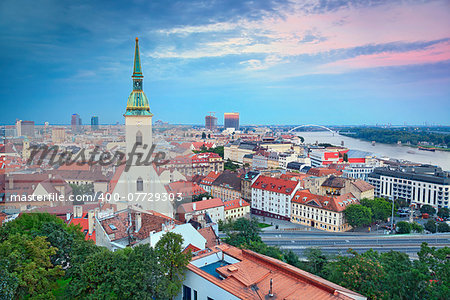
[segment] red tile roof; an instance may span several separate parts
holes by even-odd
[[[233,247],[226,244],[222,244],[213,248],[211,252],[205,252],[193,258],[193,262],[188,265],[189,270],[214,284],[241,299],[269,299],[268,293],[272,282],[272,292],[274,295],[273,299],[283,299],[287,300],[302,299],[353,299],[358,298],[363,299],[364,297],[357,293],[276,259],[247,250]],[[224,279],[220,279],[194,265],[195,260],[211,255],[216,255],[222,252],[240,261],[239,262],[218,267],[216,270]]]
[[[359,204],[359,201],[355,198],[353,194],[349,193],[336,197],[332,197],[317,195],[310,193],[309,190],[300,190],[295,193],[292,199],[292,202],[323,209],[335,212],[340,212],[344,210],[348,205],[353,204]]]
[[[200,183],[200,184],[210,186],[214,181],[220,174],[219,172],[211,171]]]
[[[363,180],[359,179],[351,183],[360,191],[363,192],[368,191],[374,189],[374,186]]]
[[[187,181],[178,181],[176,182],[172,182],[167,185],[167,189],[169,193],[174,193],[176,197],[178,193],[182,193],[182,197],[189,197],[199,195],[206,193],[206,191],[198,185],[194,183]]]
[[[79,218],[72,218],[69,222],[69,224],[78,225],[80,226],[83,233],[85,233],[85,239],[88,240],[93,240],[94,242],[96,241],[96,237],[95,230],[93,230],[93,232],[90,236],[89,233],[89,229],[88,212],[84,213],[83,212],[83,217]]]
[[[256,180],[252,185],[252,188],[261,189],[267,191],[289,195],[293,192],[293,190],[297,187],[298,183],[297,181],[287,180],[265,176],[259,176]]]
[[[229,210],[238,208],[250,206],[250,204],[244,200],[242,199],[233,199],[235,200],[225,201],[224,204],[224,208],[225,210]]]
[[[307,174],[310,175],[319,177],[333,174],[338,175],[342,175],[342,172],[335,169],[323,168],[310,168],[312,169],[308,170]]]
[[[185,203],[179,206],[178,208],[178,212],[181,213],[185,213],[197,211],[214,208],[215,207],[219,207],[224,205],[222,200],[219,198],[213,198],[205,200],[189,203]],[[194,205],[196,206],[195,210],[193,209]]]
[[[206,240],[206,246],[207,248],[211,248],[217,245],[219,239],[212,228],[213,227],[206,227],[198,230],[198,231]]]

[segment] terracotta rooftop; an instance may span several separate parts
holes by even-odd
[[[359,191],[363,192],[374,189],[374,186],[373,186],[367,182],[363,180],[359,179],[357,180],[352,182],[352,183]]]
[[[224,205],[221,199],[219,198],[213,198],[205,200],[190,203],[186,203],[182,204],[178,207],[178,213],[186,213],[213,208],[215,207],[219,207]],[[195,211],[194,209],[194,204],[195,206]]]
[[[203,185],[209,185],[209,187],[216,178],[221,174],[219,172],[211,171],[207,176],[203,178],[203,180],[199,183]]]
[[[247,250],[233,247],[226,244],[222,244],[213,248],[211,252],[204,253],[193,258],[192,262],[188,266],[189,270],[218,286],[241,299],[284,299],[288,300],[301,299],[366,299],[362,295],[335,284],[324,279],[302,270],[276,259]],[[221,252],[228,255],[239,261],[239,262],[217,267],[216,271],[221,277],[221,279],[196,266],[195,261],[210,255],[216,255]],[[271,279],[273,297],[268,297]]]
[[[312,168],[308,170],[307,174],[310,175],[319,177],[333,174],[340,175],[342,174],[342,172],[335,169],[325,168]]]
[[[265,176],[259,176],[256,180],[252,185],[252,188],[261,189],[267,191],[289,195],[290,195],[297,186],[298,182],[296,181],[289,180],[285,180],[280,178],[276,178]]]
[[[197,231],[207,240],[206,246],[207,248],[211,248],[217,245],[218,243],[218,238],[211,226],[203,228],[202,228]]]
[[[340,196],[334,197],[325,196],[317,195],[310,193],[309,190],[301,190],[296,192],[292,199],[292,202],[302,204],[309,206],[323,209],[335,212],[340,212],[344,210],[348,205],[353,204],[359,204],[359,201],[355,198],[353,194],[349,193]]]
[[[224,209],[227,210],[235,209],[237,208],[250,206],[250,204],[246,201],[242,199],[235,199],[233,200],[225,201],[224,204]]]
[[[215,186],[219,186],[225,188],[232,189],[238,191],[242,190],[241,189],[240,178],[238,174],[227,170],[223,172],[213,181],[212,185]]]
[[[347,179],[342,177],[336,177],[332,175],[328,178],[322,183],[322,186],[326,187],[339,188],[343,188],[345,187],[345,183]]]

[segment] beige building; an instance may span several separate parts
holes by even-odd
[[[55,145],[56,144],[64,143],[66,139],[66,132],[65,128],[53,128],[52,131],[52,141]]]
[[[224,202],[225,218],[225,219],[229,220],[233,220],[244,217],[247,218],[250,216],[250,205],[249,203],[242,199],[236,199]]]
[[[349,180],[346,184],[345,188],[343,189],[343,193],[352,193],[359,200],[366,198],[367,199],[374,199],[374,195],[375,187],[370,184],[360,179],[352,181]]]
[[[291,222],[313,227],[321,230],[335,232],[343,232],[352,228],[345,219],[344,211],[347,206],[351,204],[359,204],[359,201],[350,193],[344,195],[331,197],[318,195],[313,194],[306,190],[302,190],[296,192],[291,202],[292,204]]]

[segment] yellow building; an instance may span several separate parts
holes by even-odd
[[[235,200],[226,201],[224,202],[225,218],[227,220],[232,220],[237,219],[243,217],[248,218],[250,215],[250,205],[249,203],[242,199],[233,199]]]
[[[352,228],[345,219],[344,211],[347,206],[351,204],[359,204],[359,201],[350,193],[344,195],[331,197],[312,194],[307,190],[302,190],[296,192],[291,202],[292,207],[291,212],[291,222],[313,227],[321,230],[335,232],[343,232]]]

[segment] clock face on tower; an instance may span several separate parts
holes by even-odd
[[[132,87],[136,90],[141,90],[142,88],[142,81],[138,80],[135,80],[133,83],[134,86]]]

